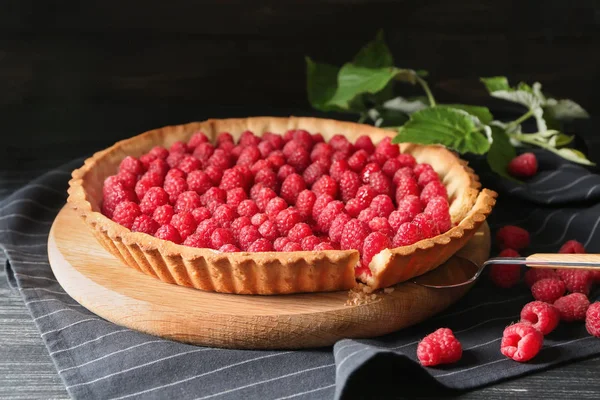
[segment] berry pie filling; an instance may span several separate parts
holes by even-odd
[[[406,246],[445,232],[452,227],[447,190],[431,165],[419,163],[409,154],[403,154],[388,137],[375,145],[368,136],[361,136],[353,144],[340,134],[334,136],[327,143],[319,133],[312,134],[304,130],[291,130],[282,135],[268,132],[259,137],[250,131],[243,132],[237,144],[229,133],[220,133],[213,144],[203,132],[196,132],[188,142],[176,142],[168,149],[156,147],[138,158],[128,156],[121,161],[118,173],[104,180],[102,213],[117,223],[135,232],[141,232],[182,245],[228,252],[312,251],[356,249],[361,254],[355,276],[370,275],[369,263],[382,249]]]

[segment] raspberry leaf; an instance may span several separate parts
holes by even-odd
[[[491,93],[495,91],[502,90],[509,90],[510,88],[507,77],[502,76],[494,76],[496,77],[480,78],[480,81],[486,86],[487,90]]]
[[[589,118],[589,115],[585,109],[575,102],[571,100],[567,99],[556,100],[554,99],[548,99],[547,104],[545,110],[549,115],[558,120],[562,121],[574,119],[580,119]]]
[[[507,167],[511,160],[516,156],[516,152],[508,136],[504,130],[496,126],[492,126],[492,143],[486,157],[488,164],[492,170],[499,175],[511,180],[515,180],[508,172]]]
[[[391,67],[394,63],[393,57],[384,39],[383,31],[381,29],[377,34],[375,39],[363,47],[354,58],[353,64],[361,67],[372,68]]]
[[[321,111],[338,111],[337,107],[325,105],[334,94],[337,88],[337,77],[339,68],[325,63],[317,63],[308,57],[306,57],[307,77],[307,89],[309,102],[311,103],[312,107]]]
[[[472,115],[478,118],[481,123],[487,125],[493,120],[493,116],[487,107],[469,105],[459,104],[440,104],[439,107],[446,107],[463,110]]]
[[[490,143],[482,132],[485,126],[478,126],[476,119],[465,111],[447,107],[433,107],[418,111],[412,114],[409,121],[399,129],[399,134],[394,138],[393,143],[403,143],[408,142],[422,144],[442,144],[462,154],[467,153],[484,154],[490,149]]]

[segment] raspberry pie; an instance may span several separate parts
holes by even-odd
[[[394,132],[359,124],[314,118],[258,118],[213,120],[154,130],[120,142],[88,159],[82,167],[74,171],[69,190],[69,204],[77,210],[103,247],[130,266],[166,282],[211,291],[244,294],[281,294],[352,289],[359,281],[374,289],[391,286],[436,268],[467,243],[492,210],[496,194],[480,187],[477,177],[464,161],[442,146],[395,145],[390,142]]]

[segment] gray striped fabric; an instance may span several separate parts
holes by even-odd
[[[517,320],[521,307],[532,298],[524,286],[506,290],[496,289],[483,278],[465,298],[445,312],[422,324],[384,337],[366,340],[341,340],[331,348],[296,351],[249,351],[206,348],[177,343],[129,330],[105,321],[79,305],[65,293],[54,278],[47,261],[46,250],[47,235],[54,216],[64,203],[69,171],[81,164],[80,159],[41,176],[0,202],[0,243],[9,261],[7,268],[10,283],[20,291],[37,325],[68,391],[73,398],[99,399],[152,398],[204,399],[211,398],[311,399],[385,396],[399,386],[435,392],[451,389],[468,389],[600,353],[600,340],[590,337],[582,324],[564,324],[546,338],[544,348],[533,363],[520,364],[500,356],[499,345],[503,327]],[[586,244],[589,251],[600,252],[600,203],[600,176],[591,174],[586,170],[540,153],[542,171],[528,185],[521,187],[492,177],[485,183],[501,192],[498,206],[490,221],[492,228],[511,223],[521,225],[532,233],[532,251],[554,252],[567,239],[576,239]],[[455,365],[426,369],[418,365],[415,354],[418,341],[426,334],[442,326],[451,327],[465,348],[463,359]],[[551,204],[561,204],[561,208],[552,208]]]

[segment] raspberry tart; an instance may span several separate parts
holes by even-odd
[[[165,282],[216,292],[244,294],[278,294],[346,290],[361,282],[374,289],[388,287],[429,271],[443,263],[468,242],[492,210],[497,194],[480,186],[477,177],[464,161],[443,147],[390,143],[395,132],[359,124],[322,119],[257,117],[253,118],[215,120],[157,129],[120,142],[94,155],[72,174],[68,202],[79,214],[104,248],[128,265]]]

